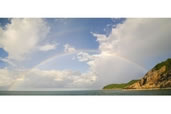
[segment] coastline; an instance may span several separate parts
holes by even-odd
[[[167,90],[167,89],[171,90],[171,88],[149,88],[135,89],[127,89],[118,88],[114,89],[101,89],[104,90],[118,90],[131,91],[140,91],[143,90],[141,91],[146,90]]]

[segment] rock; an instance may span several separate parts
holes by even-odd
[[[171,87],[171,59],[167,59],[167,60],[163,62],[156,65],[155,67],[145,74],[145,76],[139,81],[138,81],[135,83],[127,87],[127,89],[142,89],[157,88],[167,88]]]

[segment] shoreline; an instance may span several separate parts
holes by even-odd
[[[171,90],[171,88],[148,88],[136,89],[121,89],[117,88],[119,89],[101,89],[104,90],[120,90],[131,91],[135,91],[133,90],[138,91],[140,91],[143,90],[141,91],[146,90],[163,90],[167,89]]]

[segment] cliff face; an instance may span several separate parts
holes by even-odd
[[[147,73],[142,79],[131,85],[125,88],[130,89],[143,89],[158,88],[167,88],[171,87],[171,59],[167,59],[167,60],[163,62],[158,64],[152,69],[148,72]]]

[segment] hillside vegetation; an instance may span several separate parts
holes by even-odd
[[[104,87],[103,89],[123,89],[130,85],[131,85],[138,81],[139,80],[132,80],[127,83],[115,84],[110,84]]]

